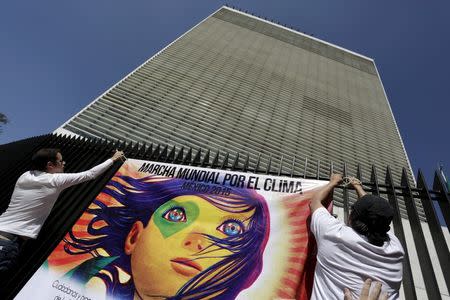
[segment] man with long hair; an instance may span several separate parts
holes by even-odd
[[[71,186],[96,178],[110,167],[114,162],[123,157],[123,151],[117,151],[111,158],[100,164],[86,171],[78,173],[64,173],[65,162],[59,149],[48,148],[37,151],[32,158],[32,169],[22,174],[17,181],[8,207],[4,213],[0,216],[0,277],[14,266],[18,256],[20,248],[24,240],[29,239],[36,239],[43,225],[59,195],[63,190]]]
[[[342,180],[342,176],[338,174],[333,174],[328,184],[317,192],[313,197],[310,204],[311,212],[311,230],[315,237],[317,244],[317,262],[315,271],[312,299],[343,299],[346,287],[355,299],[360,296],[362,283],[368,278],[380,282],[383,287],[383,292],[388,292],[390,300],[398,298],[402,277],[402,263],[404,255],[404,251],[400,242],[390,229],[390,224],[393,218],[394,211],[386,200],[378,196],[366,194],[361,185],[360,181],[354,178],[350,178],[350,182],[358,194],[358,201],[353,205],[347,225],[333,217],[322,204],[333,190]]]

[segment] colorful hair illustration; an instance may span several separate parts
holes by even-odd
[[[188,280],[176,293],[166,299],[202,299],[208,297],[216,299],[233,299],[243,290],[251,286],[260,274],[263,266],[263,252],[267,242],[269,233],[269,212],[265,198],[250,189],[230,188],[231,192],[228,196],[208,194],[182,188],[184,180],[166,178],[153,175],[138,179],[127,176],[118,175],[111,180],[102,192],[112,197],[121,205],[108,206],[97,198],[86,212],[94,215],[87,228],[90,238],[79,238],[71,231],[64,247],[66,252],[73,255],[89,253],[94,257],[99,257],[102,249],[115,259],[103,268],[104,272],[98,272],[94,276],[100,278],[105,284],[108,296],[120,299],[133,299],[135,289],[131,267],[130,256],[124,253],[124,242],[131,228],[136,221],[141,221],[145,227],[156,210],[165,203],[178,196],[194,195],[202,198],[221,210],[232,213],[253,213],[249,220],[245,231],[237,236],[230,236],[223,238],[202,234],[210,241],[213,248],[229,250],[231,254],[226,256],[221,260]],[[127,283],[120,283],[117,266],[132,276]],[[99,228],[94,224],[101,222],[108,225]],[[214,251],[209,247],[199,252]]]

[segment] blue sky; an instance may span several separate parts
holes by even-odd
[[[115,83],[173,40],[224,4],[288,25],[319,38],[375,59],[414,171],[421,167],[430,182],[438,162],[442,162],[450,175],[448,131],[450,68],[450,17],[450,1],[441,0],[433,1],[367,1],[361,0],[333,1],[309,1],[291,0],[263,1],[259,0],[233,1],[196,0],[192,1],[152,1],[148,0],[120,1],[112,0],[82,1],[3,1],[0,11],[0,109],[11,120],[0,135],[0,144],[51,132]]]

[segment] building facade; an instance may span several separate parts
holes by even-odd
[[[349,170],[354,170],[359,162],[364,175],[370,174],[372,164],[383,169],[390,164],[396,179],[400,178],[402,166],[411,171],[408,159],[377,70],[373,60],[363,56],[278,25],[226,7],[222,7],[154,56],[60,127],[57,131],[85,136],[145,143],[157,143],[235,153],[248,153],[252,160],[260,154],[267,159],[270,154],[274,161],[282,159],[288,165],[295,156],[298,162],[304,159],[320,163],[323,172],[328,172],[330,162],[347,162]]]
[[[396,183],[400,182],[402,168],[406,168],[413,179],[411,167],[398,129],[373,59],[369,58],[295,31],[227,7],[222,7],[151,58],[61,126],[56,132],[131,142],[165,144],[191,148],[207,148],[213,151],[230,152],[231,159],[237,153],[248,154],[252,162],[259,158],[261,168],[266,168],[270,158],[272,166],[281,164],[289,167],[296,162],[297,173],[314,177],[318,169],[321,176],[326,178],[331,166],[341,172],[345,163],[349,174],[354,174],[359,163],[363,179],[369,181],[372,164],[383,171],[389,165]],[[402,215],[406,211],[401,203]],[[357,198],[353,194],[351,202]]]

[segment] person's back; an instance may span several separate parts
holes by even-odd
[[[32,162],[32,170],[28,171],[21,175],[17,181],[8,207],[4,213],[0,215],[0,275],[5,275],[14,265],[24,240],[31,238],[36,239],[42,226],[49,214],[59,195],[64,189],[76,184],[84,182],[95,178],[105,171],[117,160],[123,157],[123,152],[117,151],[111,158],[100,164],[86,171],[78,173],[64,173],[64,169],[65,163],[59,150],[49,148],[40,150],[33,155]]]
[[[26,172],[20,176],[16,183],[14,191],[11,197],[11,201],[6,211],[0,217],[0,231],[7,232],[30,238],[36,238],[42,225],[49,214],[60,193],[66,188],[83,180],[93,179],[93,175],[78,176],[78,180],[70,185],[62,183],[64,178],[73,175],[62,173],[50,173],[34,170]],[[110,164],[105,165],[107,168]]]
[[[395,235],[389,232],[390,241],[385,241],[381,247],[369,243],[366,237],[357,233],[350,227],[345,225],[332,216],[324,207],[314,211],[311,221],[311,229],[316,237],[318,249],[312,299],[344,299],[344,288],[349,288],[352,292],[354,300],[360,295],[362,283],[368,277],[383,284],[383,290],[389,294],[389,299],[397,299],[402,277],[403,248]]]
[[[54,204],[59,194],[57,187],[52,184],[50,178],[53,174],[37,171],[28,171],[20,176],[17,182],[9,205],[7,209],[0,217],[0,231],[8,232],[22,236],[33,237],[37,236],[38,229],[38,225],[43,223]]]
[[[333,174],[330,179],[330,183],[315,193],[310,204],[312,214],[310,227],[317,244],[317,262],[314,277],[313,290],[311,299],[344,299],[344,288],[349,289],[355,299],[359,297],[364,281],[368,278],[382,283],[384,291],[389,293],[389,299],[398,299],[402,276],[402,263],[404,255],[404,251],[400,242],[390,230],[390,226],[393,216],[393,210],[385,199],[377,196],[366,194],[358,180],[352,178],[351,183],[357,192],[359,199],[353,206],[349,218],[349,227],[332,216],[324,206],[322,202],[326,200],[331,191],[342,181],[342,176],[338,174]]]

